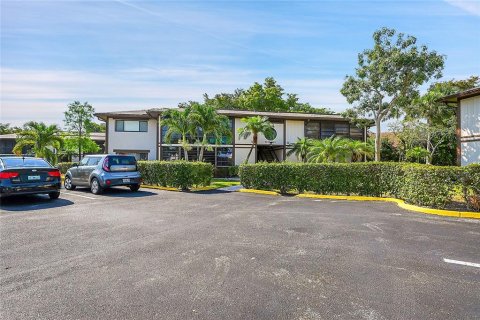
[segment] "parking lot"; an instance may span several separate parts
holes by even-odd
[[[111,190],[100,196],[81,190],[64,192],[58,201],[49,201],[47,197],[12,198],[2,201],[0,219],[1,268],[0,287],[0,318],[6,319],[480,319],[480,269],[474,263],[480,263],[480,221],[438,217],[408,212],[391,203],[320,200],[221,192],[185,193],[143,189],[135,194],[123,189]]]

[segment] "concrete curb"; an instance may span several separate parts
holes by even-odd
[[[427,214],[436,215],[459,218],[463,218],[480,219],[480,213],[476,212],[466,211],[459,211],[427,208],[409,204],[405,203],[403,200],[394,198],[373,197],[363,196],[347,196],[327,195],[305,194],[300,194],[295,196],[301,198],[326,199],[340,200],[357,201],[374,201],[393,202],[397,204],[400,208],[411,211]],[[269,191],[250,189],[240,189],[239,192],[244,192],[268,195],[281,195],[278,193],[273,191]]]

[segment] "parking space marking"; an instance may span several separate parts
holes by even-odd
[[[463,261],[449,259],[443,258],[444,262],[449,263],[462,265],[467,266],[475,267],[480,268],[480,264],[478,263],[467,262]]]
[[[94,200],[98,199],[97,198],[86,196],[72,193],[62,192],[62,194],[70,195],[75,196],[76,196],[88,199]]]

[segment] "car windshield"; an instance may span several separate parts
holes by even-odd
[[[2,158],[3,163],[5,168],[12,168],[31,167],[51,167],[48,162],[42,159],[30,158]]]
[[[134,156],[110,156],[109,159],[109,165],[136,165],[136,160]]]

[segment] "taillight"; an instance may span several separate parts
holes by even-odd
[[[59,170],[51,170],[53,171],[49,171],[48,174],[49,176],[54,177],[61,177],[61,174]]]
[[[102,166],[103,170],[109,172],[110,170],[109,166],[108,157],[106,157],[103,162]]]
[[[19,173],[17,172],[0,172],[0,179],[8,179],[17,178],[19,175]]]

